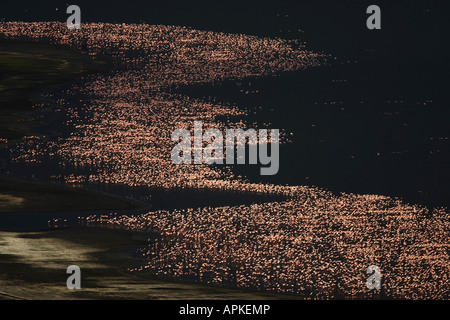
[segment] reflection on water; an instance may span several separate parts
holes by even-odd
[[[285,128],[292,143],[280,146],[280,172],[275,176],[261,178],[255,168],[235,166],[234,170],[256,181],[295,185],[302,184],[319,186],[338,192],[372,193],[404,197],[407,201],[433,206],[450,205],[450,144],[447,120],[450,116],[450,96],[442,86],[442,80],[449,69],[438,62],[424,66],[416,65],[410,61],[395,65],[387,60],[377,61],[377,57],[370,54],[363,56],[355,63],[335,61],[331,66],[287,74],[275,78],[255,79],[239,82],[227,82],[216,86],[203,85],[180,88],[179,92],[197,97],[215,97],[215,101],[235,103],[255,111],[249,113],[249,122],[271,122],[274,127]]]

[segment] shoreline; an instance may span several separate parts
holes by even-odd
[[[139,264],[140,259],[131,254],[132,249],[145,245],[145,241],[134,235],[123,231],[85,228],[70,228],[50,231],[28,232],[6,232],[0,231],[0,255],[2,259],[0,266],[0,299],[107,299],[144,299],[148,300],[209,299],[219,300],[224,299],[301,299],[301,297],[249,291],[244,289],[223,287],[159,279],[154,276],[140,275],[126,270],[126,266]],[[82,289],[74,291],[66,289],[66,268],[72,264],[80,265],[81,271],[81,283]],[[39,250],[33,252],[29,249],[39,245]]]

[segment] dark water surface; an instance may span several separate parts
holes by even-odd
[[[216,2],[195,0],[189,2],[173,0],[169,1],[129,1],[125,7],[120,1],[79,1],[84,21],[94,21],[183,25],[207,30],[244,33],[306,41],[307,49],[333,55],[329,66],[288,74],[268,79],[249,79],[239,83],[226,82],[219,85],[182,88],[177,91],[196,97],[216,97],[217,102],[231,102],[258,112],[248,118],[248,122],[271,122],[270,127],[284,129],[291,134],[294,143],[281,147],[279,174],[272,177],[259,177],[259,167],[238,166],[234,169],[252,180],[295,185],[316,185],[337,192],[372,193],[401,197],[410,202],[434,206],[450,206],[450,144],[449,41],[449,4],[444,1],[331,1],[238,1]],[[60,1],[50,1],[39,5],[25,0],[26,5],[1,8],[2,16],[7,20],[43,21],[54,20],[65,21],[66,17]],[[382,30],[369,31],[366,27],[366,7],[377,3],[382,9]]]
[[[370,31],[365,27],[364,2],[347,6],[337,1],[319,8],[312,5],[305,11],[306,5],[286,5],[280,12],[279,27],[284,38],[300,38],[307,41],[307,48],[332,54],[335,58],[329,61],[329,66],[287,74],[268,79],[252,79],[238,83],[226,82],[221,85],[181,88],[181,92],[198,97],[216,97],[218,102],[232,102],[258,112],[249,118],[249,122],[271,122],[270,127],[284,129],[293,136],[294,143],[280,147],[280,173],[271,177],[259,177],[259,167],[234,167],[239,173],[247,175],[251,180],[294,185],[315,185],[337,192],[371,193],[402,197],[409,202],[433,206],[450,206],[450,102],[449,79],[450,71],[448,38],[449,34],[448,6],[441,2],[399,2],[382,5],[382,30]],[[306,31],[295,37],[292,33],[300,28]],[[269,29],[274,26],[269,23],[261,28]]]

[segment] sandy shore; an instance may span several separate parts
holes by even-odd
[[[135,274],[127,271],[128,267],[140,265],[139,259],[133,256],[134,249],[146,244],[145,239],[138,236],[116,231],[79,228],[37,232],[0,232],[0,299],[263,299],[288,298],[283,296],[185,283],[179,283],[156,279],[149,276]],[[67,275],[66,270],[68,265],[77,264],[81,269],[81,290],[68,290],[66,286]]]

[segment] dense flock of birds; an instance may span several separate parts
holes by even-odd
[[[323,65],[328,56],[307,51],[300,42],[194,30],[184,27],[91,23],[83,25],[81,30],[68,30],[64,23],[52,22],[44,23],[4,22],[0,24],[0,34],[11,39],[21,39],[67,45],[87,51],[91,55],[109,55],[115,57],[115,67],[110,73],[88,76],[70,88],[48,94],[45,101],[64,116],[70,135],[49,142],[34,136],[12,150],[14,160],[21,163],[39,163],[44,156],[58,157],[61,167],[82,168],[64,177],[66,183],[73,184],[86,182],[179,189],[189,188],[253,193],[285,196],[283,201],[234,206],[153,211],[139,215],[114,214],[80,219],[82,224],[146,232],[157,232],[161,237],[149,239],[149,246],[139,252],[149,263],[132,271],[146,271],[173,278],[294,294],[317,299],[342,297],[353,298],[387,297],[392,298],[448,298],[450,289],[449,245],[450,215],[446,208],[428,209],[385,196],[345,194],[337,195],[312,187],[250,183],[232,172],[205,165],[174,165],[169,157],[174,143],[169,139],[173,130],[181,128],[192,129],[194,120],[201,120],[205,129],[246,128],[245,116],[248,112],[234,105],[224,105],[173,93],[171,89],[179,86],[267,76]],[[382,289],[371,291],[366,286],[366,268],[371,265],[380,266],[382,276]]]

